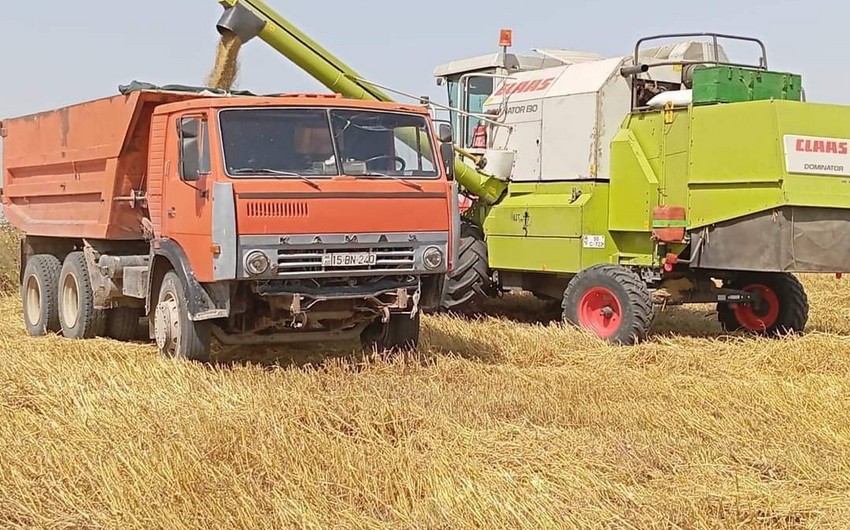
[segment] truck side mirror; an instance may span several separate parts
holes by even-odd
[[[445,142],[440,144],[440,150],[441,156],[445,165],[446,173],[449,180],[454,180],[455,176],[455,172],[454,168],[455,164],[455,153],[453,144],[450,142]]]
[[[439,141],[443,143],[447,143],[451,144],[454,142],[453,137],[453,133],[451,125],[442,122],[439,126],[438,133]]]
[[[210,153],[207,122],[197,117],[185,117],[180,119],[179,126],[180,150],[180,179],[186,182],[194,182],[200,180],[201,176],[210,173]]]

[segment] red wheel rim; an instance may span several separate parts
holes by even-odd
[[[622,308],[617,298],[611,290],[603,287],[595,287],[584,293],[579,302],[578,315],[581,326],[591,330],[600,338],[609,338],[617,332],[622,322]]]
[[[762,300],[758,303],[744,304],[738,304],[734,306],[734,310],[737,321],[747,330],[759,332],[764,331],[772,327],[779,318],[780,308],[779,298],[771,288],[761,284],[754,284],[746,287],[742,290],[749,292],[760,292]]]

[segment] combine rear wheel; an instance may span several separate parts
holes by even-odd
[[[62,265],[59,259],[51,255],[41,254],[30,257],[27,262],[21,287],[21,294],[25,324],[28,334],[32,336],[43,336],[50,332],[58,332],[62,329],[59,321],[58,304],[59,284]]]
[[[740,276],[726,287],[760,294],[760,300],[749,304],[718,304],[717,310],[720,323],[727,332],[743,331],[766,336],[779,335],[791,332],[798,333],[804,331],[808,318],[809,306],[807,296],[802,285],[795,276],[785,273],[748,273]]]
[[[462,220],[459,255],[456,264],[452,272],[447,275],[443,292],[441,307],[442,311],[463,313],[471,310],[485,300],[495,294],[495,288],[490,276],[487,245],[484,239],[484,235],[480,228],[468,221]]]
[[[597,265],[581,272],[572,279],[565,292],[562,306],[564,321],[588,330],[598,337],[614,344],[623,345],[632,345],[645,339],[652,325],[654,312],[651,295],[644,281],[636,274],[630,270],[620,266],[610,265]]]

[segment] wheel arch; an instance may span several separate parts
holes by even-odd
[[[212,320],[230,317],[230,294],[229,283],[221,282],[215,284],[203,285],[196,280],[191,264],[185,252],[179,244],[170,239],[162,239],[157,241],[156,249],[152,245],[145,311],[149,316],[156,304],[164,277],[170,271],[174,271],[180,279],[187,296],[187,305],[190,319],[194,321],[201,321]]]

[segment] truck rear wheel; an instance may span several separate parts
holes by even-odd
[[[29,335],[34,336],[43,336],[51,332],[55,333],[61,330],[59,319],[58,301],[60,276],[62,264],[56,256],[45,254],[31,256],[26,265],[21,290],[25,326]]]
[[[600,338],[614,344],[623,345],[632,345],[645,339],[652,325],[654,313],[651,295],[644,281],[634,272],[624,267],[604,264],[591,267],[577,274],[572,280],[565,291],[562,307],[564,320],[569,323],[588,330]]]
[[[110,338],[121,341],[130,341],[135,339],[139,336],[140,322],[143,313],[142,309],[131,307],[118,307],[110,310],[107,316],[106,335]]]
[[[495,294],[495,288],[490,276],[487,245],[482,230],[469,221],[463,220],[461,226],[461,238],[458,258],[455,267],[446,277],[441,306],[442,311],[464,312],[469,310]]]
[[[211,345],[211,323],[205,321],[199,322],[192,321],[189,316],[186,292],[182,282],[178,275],[173,271],[169,271],[163,279],[161,286],[157,304],[154,310],[154,327],[156,343],[161,354],[166,357],[173,358],[178,358],[205,363],[209,361]]]
[[[761,294],[761,300],[748,304],[717,304],[718,318],[724,330],[728,332],[744,331],[767,336],[784,334],[789,332],[800,333],[804,331],[808,318],[809,306],[807,296],[802,285],[795,276],[785,273],[749,273],[739,276],[726,287]]]
[[[412,320],[409,314],[392,314],[389,321],[385,324],[379,320],[374,322],[365,328],[361,335],[361,343],[364,350],[391,351],[409,351],[418,348],[420,332],[420,311]]]
[[[84,253],[80,251],[76,251],[69,254],[65,259],[60,276],[58,309],[63,337],[74,339],[88,339],[104,335],[106,323],[106,311],[94,308],[94,296]]]

